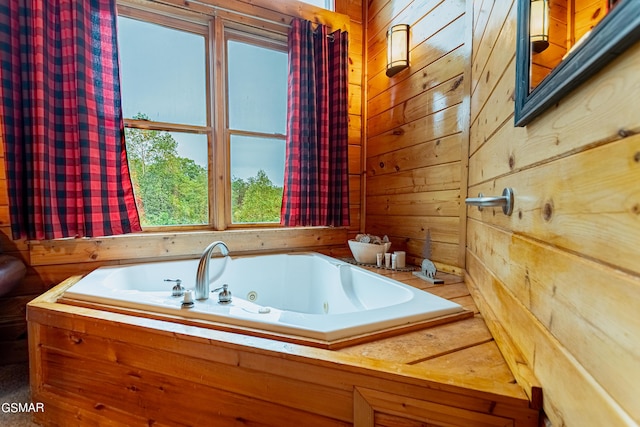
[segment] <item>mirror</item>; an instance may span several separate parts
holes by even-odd
[[[605,0],[585,2],[596,6],[581,11],[582,15],[570,14],[582,2],[578,0],[518,0],[518,20],[516,62],[515,126],[524,126],[576,87],[605,66],[610,61],[640,39],[640,0]],[[537,21],[536,16],[546,16],[546,21]],[[537,14],[547,6],[548,14]]]

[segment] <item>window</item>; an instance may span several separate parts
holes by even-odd
[[[199,33],[122,16],[118,18],[118,33],[121,70],[121,87],[127,151],[134,189],[143,227],[173,225],[200,225],[209,223],[208,146],[209,134],[207,106],[206,26]]]
[[[306,3],[311,4],[316,6],[330,10],[334,11],[334,0],[300,0]]]
[[[286,45],[267,44],[265,40],[247,39],[234,32],[229,32],[226,45],[227,55],[228,132],[230,141],[230,164],[232,188],[231,215],[232,224],[260,222],[280,222],[280,213],[284,176],[286,119],[287,103],[287,62]]]
[[[118,34],[121,69],[121,87],[127,149],[134,189],[143,227],[187,226],[223,228],[251,224],[279,224],[284,171],[284,154],[286,127],[287,64],[286,42],[283,35],[253,34],[234,24],[228,27],[219,19],[198,23],[119,6]],[[224,76],[213,78],[209,58],[224,58]],[[224,40],[212,40],[214,34],[224,34]]]

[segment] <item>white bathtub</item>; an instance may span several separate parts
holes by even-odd
[[[193,290],[198,260],[170,261],[98,268],[70,287],[64,294],[64,300],[82,301],[173,315],[189,319],[197,319],[257,330],[329,342],[423,322],[431,319],[465,311],[460,305],[364,269],[318,253],[299,253],[236,257],[232,256],[212,258],[209,269],[212,290],[227,283],[234,299],[228,304],[219,304],[216,292],[206,301],[195,301],[193,308],[182,308],[182,297],[172,297],[173,283],[164,279],[180,279],[185,288]]]

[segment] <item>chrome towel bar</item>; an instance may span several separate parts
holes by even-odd
[[[501,206],[504,214],[508,216],[512,215],[514,198],[513,191],[511,188],[505,188],[501,196],[484,197],[481,192],[477,198],[467,198],[464,202],[468,205],[478,206],[479,211],[484,207],[497,207]]]

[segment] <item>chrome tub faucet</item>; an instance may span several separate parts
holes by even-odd
[[[210,259],[215,248],[219,246],[221,254],[224,256],[229,256],[229,250],[226,244],[221,241],[215,241],[208,246],[202,253],[197,269],[195,287],[195,298],[198,300],[205,300],[209,298],[210,289],[209,276],[209,267]]]

